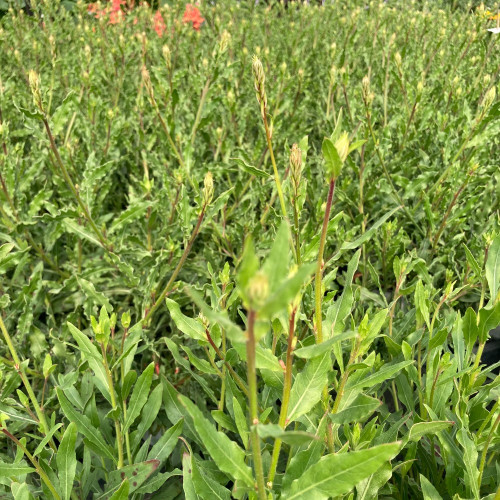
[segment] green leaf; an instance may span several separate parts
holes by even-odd
[[[109,496],[109,500],[128,500],[129,496],[129,481],[128,479],[124,479],[119,488],[114,492],[110,498]]]
[[[192,468],[192,458],[190,453],[185,452],[182,459],[183,473],[183,491],[184,489],[185,500],[198,500],[198,496],[195,489],[192,476],[193,475]]]
[[[160,466],[160,462],[156,460],[149,460],[147,461],[125,466],[119,469],[110,472],[108,481],[106,485],[107,491],[100,499],[104,500],[108,498],[110,494],[123,484],[124,481],[129,481],[129,486],[128,493],[130,494],[137,490],[158,468]]]
[[[372,237],[372,236],[378,229],[381,226],[396,212],[402,208],[400,207],[396,207],[388,212],[375,223],[368,228],[361,236],[352,241],[342,243],[339,253],[348,250],[352,250],[358,248]]]
[[[465,482],[468,488],[472,493],[475,499],[476,500],[480,498],[479,486],[478,485],[479,471],[477,466],[478,458],[478,454],[477,447],[473,440],[469,436],[465,428],[461,428],[456,435],[457,440],[463,449],[463,453],[462,457],[466,472],[465,477]]]
[[[287,420],[292,421],[296,420],[302,415],[308,412],[320,401],[323,389],[326,387],[328,380],[328,373],[331,368],[331,358],[329,352],[320,357],[316,357],[308,361],[304,369],[296,377],[291,390]]]
[[[94,301],[96,305],[104,306],[109,313],[113,312],[113,308],[110,302],[107,298],[103,293],[97,291],[93,283],[77,276],[78,283],[87,297],[88,298]]]
[[[84,226],[81,225],[73,219],[66,218],[62,221],[64,226],[67,231],[74,234],[80,238],[84,239],[92,243],[97,246],[102,247],[101,243],[97,237],[92,233],[86,230]]]
[[[376,473],[365,479],[356,485],[356,491],[357,493],[356,500],[375,500],[379,498],[378,494],[380,489],[387,484],[392,475],[392,468],[391,464],[387,462],[382,465],[382,466]]]
[[[382,404],[380,400],[366,395],[360,392],[356,397],[352,403],[349,403],[348,407],[335,414],[331,414],[329,417],[331,422],[335,424],[344,424],[354,422],[360,422],[370,415]]]
[[[481,279],[482,274],[480,266],[467,246],[463,242],[463,246],[465,251],[467,261],[473,270],[475,275],[478,280],[482,280]]]
[[[429,480],[421,474],[419,476],[424,500],[442,500],[442,498],[438,492]]]
[[[262,178],[266,178],[271,177],[271,175],[264,171],[254,166],[248,165],[243,159],[237,158],[230,158],[230,160],[232,160],[237,163],[240,168],[251,175]]]
[[[204,444],[208,452],[221,471],[227,473],[230,477],[240,480],[249,487],[253,487],[254,481],[252,471],[245,462],[245,453],[235,442],[231,440],[222,432],[218,432],[215,428],[203,415],[196,405],[180,394],[179,398],[181,402],[187,409],[193,420],[196,431]]]
[[[69,500],[73,489],[73,484],[75,476],[77,463],[75,450],[77,434],[77,427],[75,423],[71,422],[64,433],[63,437],[57,451],[56,458],[60,488],[63,500]]]
[[[490,292],[491,300],[492,304],[496,302],[498,293],[500,288],[500,235],[497,235],[489,247],[487,260],[485,266],[485,272]]]
[[[174,301],[166,297],[165,301],[171,316],[175,324],[180,331],[192,339],[207,342],[207,338],[204,327],[201,323],[194,319],[186,316],[181,313],[179,305]]]
[[[256,344],[256,358],[255,362],[258,369],[268,369],[268,370],[281,372],[282,368],[277,357],[273,355],[271,349],[266,348],[259,344]],[[245,362],[247,358],[246,350],[246,346],[241,343],[233,343],[233,346],[239,357]]]
[[[86,360],[100,382],[99,389],[103,391],[103,393],[109,401],[110,397],[106,372],[103,363],[102,356],[95,345],[91,342],[89,338],[78,329],[72,323],[68,322],[68,327],[71,334],[79,346],[81,354]]]
[[[310,433],[302,431],[285,431],[277,424],[257,424],[257,431],[260,437],[264,439],[267,438],[279,439],[285,443],[292,445],[301,445],[318,439],[318,437]]]
[[[165,462],[172,452],[176,445],[179,437],[182,431],[184,423],[184,419],[181,419],[172,427],[165,432],[157,443],[153,447],[149,453],[147,459],[150,460],[157,460],[161,463]]]
[[[356,484],[377,471],[384,463],[392,459],[399,452],[400,446],[399,442],[391,444],[385,444],[364,450],[344,453],[325,455],[316,464],[312,466],[298,479],[293,482],[290,488],[285,491],[282,498],[288,500],[310,499],[321,500],[345,494],[352,490]]]
[[[44,448],[51,439],[54,434],[54,433],[64,424],[60,423],[52,427],[39,444],[33,453],[33,456],[36,457]]]
[[[192,479],[196,493],[204,500],[231,500],[231,494],[229,490],[214,480],[209,476],[201,471],[197,463],[196,459],[192,458],[191,460],[192,470]]]
[[[129,223],[138,218],[146,212],[154,203],[148,200],[149,201],[138,201],[133,204],[123,211],[117,219],[115,219],[108,231],[108,234],[111,234],[124,225]]]
[[[14,500],[34,500],[34,498],[30,491],[27,483],[25,482],[21,484],[16,482],[11,482],[11,489],[13,496]]]
[[[127,409],[127,414],[123,428],[123,432],[124,434],[140,414],[142,408],[148,399],[150,389],[154,373],[154,363],[152,361],[140,376],[135,384]]]
[[[290,236],[288,223],[284,220],[280,226],[278,231],[274,239],[274,242],[267,258],[262,266],[262,270],[267,276],[271,293],[275,291],[278,286],[280,286],[283,281],[287,276],[289,264],[289,238]]]
[[[314,270],[315,264],[310,263],[303,266],[292,276],[283,282],[269,297],[259,311],[259,318],[271,318],[273,317],[287,307],[297,295],[305,282]]]
[[[473,309],[469,307],[467,309],[462,322],[462,329],[467,350],[469,354],[471,353],[474,345],[479,335],[479,331],[477,325],[477,316]]]
[[[36,471],[34,468],[19,464],[20,463],[10,463],[0,462],[0,477],[9,477],[9,478],[21,476]]]
[[[366,387],[371,387],[384,382],[391,379],[404,368],[414,363],[412,361],[406,361],[390,365],[387,364],[383,366],[370,376],[361,378],[362,379],[350,385],[349,380],[346,385],[346,389],[353,390],[357,390],[362,389]]]
[[[432,421],[430,422],[420,422],[415,424],[411,427],[408,435],[408,439],[415,442],[419,440],[422,436],[430,434],[434,435],[454,425],[454,421]]]
[[[182,475],[182,472],[177,468],[172,471],[158,474],[157,474],[144,485],[137,489],[135,493],[142,494],[153,493],[159,490],[168,479],[173,476],[177,476]]]
[[[325,160],[325,169],[329,180],[338,178],[341,172],[343,165],[338,153],[332,140],[328,138],[324,138],[322,145],[322,153]]]
[[[309,346],[300,348],[295,350],[293,354],[298,357],[305,359],[309,359],[320,356],[326,353],[331,351],[332,347],[338,342],[350,339],[357,335],[357,331],[347,331],[325,341],[320,344],[316,344]]]
[[[141,420],[134,435],[133,442],[133,448],[135,448],[146,433],[150,428],[157,416],[161,407],[162,403],[163,384],[160,382],[153,390],[150,395],[147,402],[143,407]]]
[[[479,342],[482,343],[486,342],[490,331],[495,328],[500,324],[500,301],[490,308],[483,308],[479,310],[479,322],[478,326],[479,336]]]
[[[116,462],[116,459],[104,439],[100,431],[93,426],[89,418],[81,414],[74,409],[69,402],[61,389],[57,386],[56,392],[61,408],[61,409],[68,420],[75,423],[79,433],[83,435],[91,442],[92,442],[99,451],[101,456],[109,458]]]

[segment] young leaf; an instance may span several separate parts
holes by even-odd
[[[283,493],[283,500],[311,500],[309,499],[321,500],[345,494],[352,490],[356,484],[377,471],[383,464],[396,456],[400,448],[400,443],[393,443],[376,446],[365,450],[327,455],[321,458],[316,464],[312,466]]]
[[[56,458],[60,488],[63,500],[69,500],[73,489],[73,484],[75,476],[77,462],[75,449],[77,434],[77,428],[75,423],[71,422],[64,433],[63,437],[57,451]]]

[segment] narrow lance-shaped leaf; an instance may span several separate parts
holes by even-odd
[[[288,415],[286,420],[293,421],[310,410],[320,401],[322,392],[328,381],[328,375],[331,365],[330,353],[327,353],[320,357],[316,357],[307,362],[305,369],[300,372],[297,376],[291,390]]]
[[[69,500],[73,489],[73,484],[77,465],[75,448],[77,435],[77,427],[75,423],[71,422],[64,433],[56,455],[56,460],[58,471],[59,482],[63,500]]]
[[[127,415],[122,432],[126,432],[139,415],[148,398],[154,372],[154,362],[152,362],[139,377],[134,387],[127,410]]]
[[[497,235],[489,247],[487,260],[485,266],[485,271],[491,297],[491,302],[495,304],[500,287],[500,235]]]
[[[384,463],[392,459],[399,452],[400,443],[379,445],[365,450],[336,454],[332,454],[325,456],[312,466],[299,478],[292,483],[290,488],[283,493],[283,500],[310,500],[321,500],[345,494],[352,490],[356,484],[377,471]]]
[[[179,396],[180,401],[187,409],[193,420],[197,432],[204,444],[208,452],[221,471],[226,473],[232,478],[241,480],[246,485],[252,487],[254,482],[252,472],[248,465],[245,462],[245,452],[233,441],[222,432],[218,432],[215,428],[203,415],[196,405],[184,396]]]

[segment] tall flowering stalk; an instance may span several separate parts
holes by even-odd
[[[262,63],[258,57],[254,55],[252,59],[252,69],[254,77],[254,83],[257,100],[260,106],[262,120],[265,128],[266,138],[274,173],[274,177],[276,184],[282,212],[284,218],[287,219],[287,213],[279,174],[277,168],[272,145],[272,131],[269,126],[267,118],[267,113],[268,109],[267,102],[267,97],[265,89],[265,75]]]

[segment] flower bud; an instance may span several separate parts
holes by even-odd
[[[205,175],[204,181],[203,196],[203,203],[204,207],[208,206],[212,200],[214,191],[213,178],[213,177],[210,171]]]
[[[480,107],[482,108],[483,112],[485,112],[490,108],[494,101],[496,96],[496,90],[494,86],[492,86],[486,93]]]
[[[171,70],[171,52],[169,47],[167,46],[169,45],[164,45],[162,48],[162,53],[165,60],[166,66],[169,71]]]
[[[336,149],[342,163],[344,163],[348,155],[350,142],[349,141],[349,136],[347,132],[343,132],[335,143],[335,149]]]
[[[256,309],[263,305],[268,296],[269,292],[269,284],[267,275],[262,272],[258,272],[250,281],[248,287],[247,292],[250,303],[250,307]]]
[[[229,44],[230,39],[231,37],[230,33],[226,30],[224,30],[221,35],[221,38],[219,44],[219,53],[222,54],[225,52]]]
[[[280,66],[280,70],[282,74],[285,74],[286,72],[287,66],[286,62],[282,62],[282,64]]]
[[[40,87],[40,78],[38,74],[33,69],[28,72],[29,83],[35,106],[43,113],[43,108]]]
[[[255,54],[252,59],[252,69],[254,77],[254,86],[256,94],[257,100],[261,107],[261,113],[264,118],[267,107],[267,98],[265,90],[265,75],[262,63],[258,57]]]
[[[293,144],[290,154],[290,166],[292,175],[292,179],[296,190],[300,182],[302,171],[302,152],[300,148],[299,148],[297,144]]]

